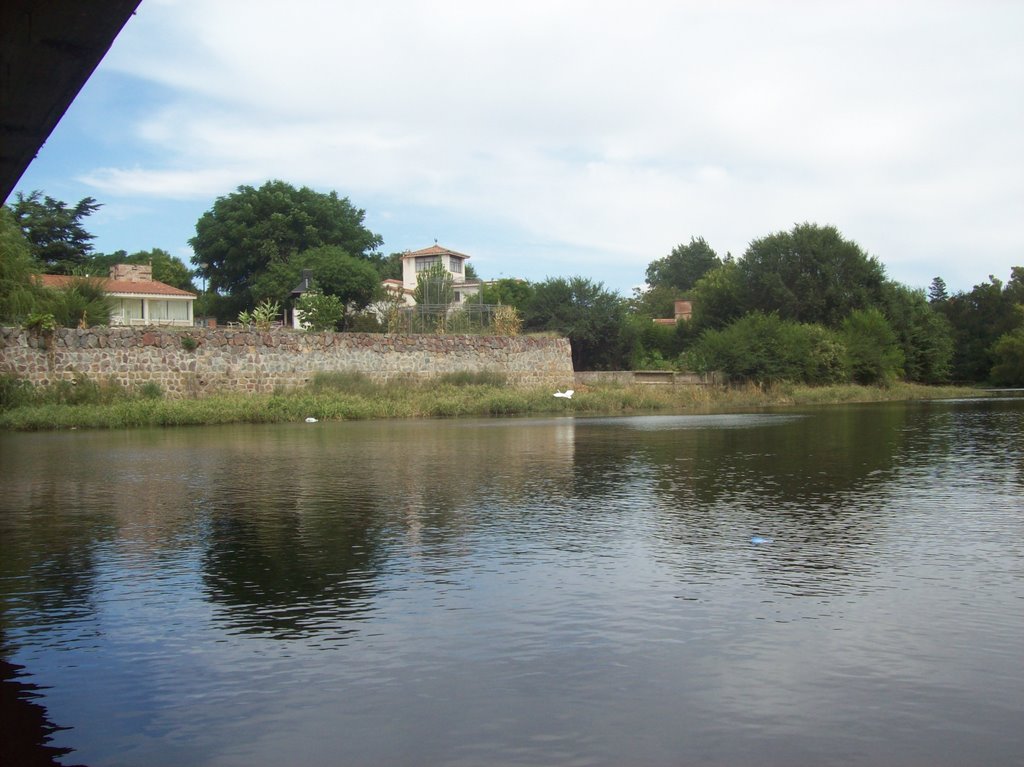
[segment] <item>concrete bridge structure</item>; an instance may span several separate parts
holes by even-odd
[[[115,38],[139,6],[141,0],[104,0],[98,3],[79,0],[5,0],[0,6],[0,203],[5,202],[29,165],[109,49]]]

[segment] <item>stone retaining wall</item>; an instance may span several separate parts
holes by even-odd
[[[398,379],[419,380],[457,372],[501,372],[511,385],[565,387],[573,381],[570,343],[565,338],[311,333],[286,330],[219,329],[99,328],[58,330],[49,336],[18,328],[0,328],[0,374],[14,375],[39,386],[83,375],[97,381],[111,380],[128,388],[153,382],[171,397],[196,397],[224,391],[273,392],[278,386],[286,389],[304,386],[317,372],[356,372],[380,382]]]

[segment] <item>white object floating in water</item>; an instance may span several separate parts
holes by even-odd
[[[774,539],[770,537],[760,536],[754,535],[751,539],[751,543],[756,545],[765,544],[769,544],[774,543]]]
[[[571,389],[568,389],[564,392],[556,391],[553,396],[557,398],[562,398],[571,399],[575,391]]]
[[[305,418],[305,423],[317,423],[318,421],[319,420],[314,417],[309,417]]]

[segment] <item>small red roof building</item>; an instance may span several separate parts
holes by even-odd
[[[111,325],[193,325],[193,304],[196,294],[153,280],[151,265],[119,264],[111,268],[109,278],[95,278],[112,300],[113,308]],[[69,275],[42,274],[37,277],[41,285],[48,288],[61,289],[82,278]]]

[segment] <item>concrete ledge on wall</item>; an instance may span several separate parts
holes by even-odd
[[[128,388],[153,381],[169,396],[193,397],[225,391],[268,392],[305,386],[319,372],[356,372],[376,381],[423,380],[459,372],[500,372],[512,386],[566,386],[574,380],[568,339],[533,336],[504,337],[465,335],[401,335],[354,333],[312,333],[281,329],[263,331],[252,328],[192,328],[188,329],[101,327],[84,329],[60,329],[46,336],[20,328],[0,328],[0,374],[14,375],[39,386],[84,375],[93,380],[110,380]]]
[[[657,370],[643,370],[641,371],[581,371],[575,373],[575,380],[577,385],[588,385],[610,384],[627,385],[642,384],[679,386],[684,385],[704,386],[718,384],[719,376],[715,373],[702,374],[698,373]]]

